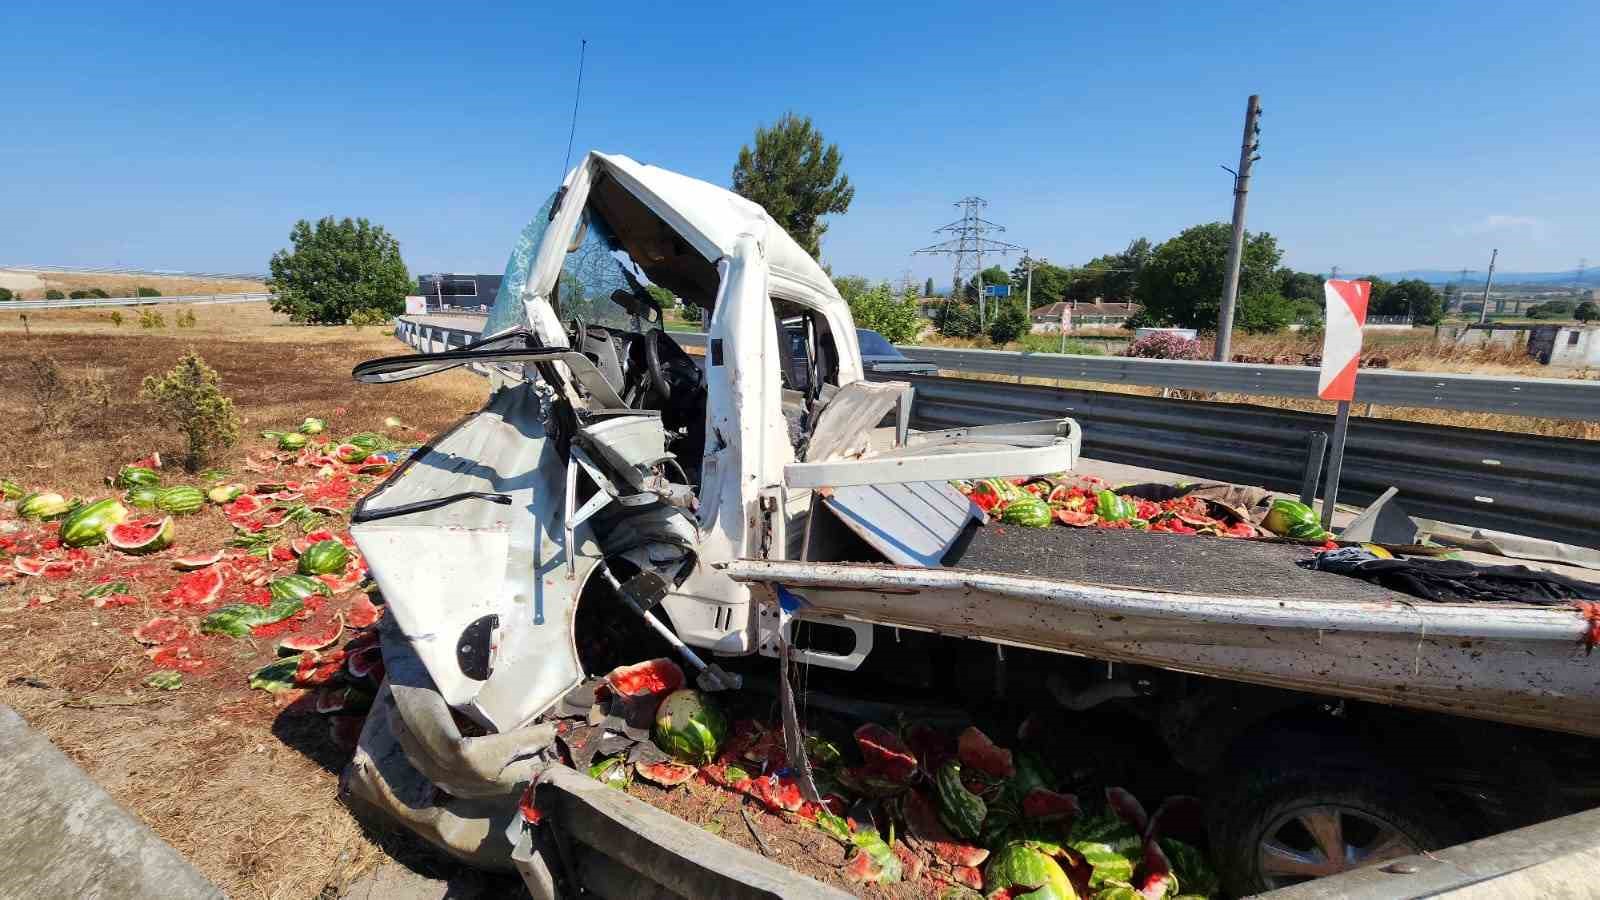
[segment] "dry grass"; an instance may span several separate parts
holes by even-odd
[[[76,290],[103,289],[112,297],[134,296],[138,287],[154,288],[167,296],[218,293],[260,292],[266,289],[262,281],[247,279],[199,278],[180,276],[132,275],[36,271],[0,271],[0,286],[16,285],[21,288],[20,299],[43,299],[47,290],[59,290],[66,294]]]
[[[0,701],[12,706],[233,898],[303,898],[336,893],[389,854],[430,863],[408,835],[365,833],[337,800],[337,774],[349,755],[332,744],[325,719],[277,709],[264,693],[247,689],[244,675],[271,654],[270,642],[250,641],[219,645],[206,669],[185,676],[185,687],[176,693],[154,692],[140,685],[149,668],[129,632],[159,611],[147,597],[139,606],[99,609],[79,597],[77,581],[28,580],[0,588]],[[385,416],[398,416],[408,428],[387,433],[406,440],[433,433],[482,404],[487,384],[462,371],[394,386],[362,386],[349,379],[350,368],[362,359],[408,351],[382,329],[292,327],[281,324],[261,306],[202,309],[197,329],[159,332],[114,327],[94,312],[70,311],[33,316],[26,338],[14,316],[0,316],[0,370],[13,373],[28,355],[50,354],[69,372],[99,371],[113,384],[112,403],[104,415],[55,438],[38,432],[21,391],[0,391],[0,475],[68,494],[104,496],[106,475],[154,449],[175,460],[181,456],[183,436],[153,425],[137,394],[141,377],[170,367],[185,348],[193,345],[219,373],[245,421],[246,447],[263,446],[254,433],[266,427],[291,427],[309,415],[325,417],[333,434],[383,430]],[[220,512],[209,510],[183,520],[179,542],[187,548],[217,547],[230,530]],[[236,468],[245,446],[225,454],[222,463]],[[166,482],[189,479],[168,469]]]

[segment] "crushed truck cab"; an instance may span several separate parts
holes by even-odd
[[[469,366],[488,372],[491,390],[486,406],[430,441],[355,509],[351,531],[389,608],[383,646],[389,676],[344,782],[349,797],[400,819],[447,850],[482,865],[509,866],[511,846],[503,835],[521,791],[552,759],[553,730],[538,720],[581,682],[627,652],[640,635],[668,642],[704,689],[737,687],[729,660],[777,651],[784,623],[723,567],[739,560],[872,560],[934,567],[969,540],[982,514],[947,483],[951,479],[1058,472],[1074,467],[1081,437],[1070,418],[911,435],[907,428],[911,388],[903,383],[865,381],[852,315],[825,272],[760,207],[721,188],[618,156],[590,153],[517,240],[482,338],[463,350],[379,359],[358,366],[355,377],[377,385]],[[690,357],[665,331],[667,297],[700,310],[708,323],[704,358]],[[871,653],[871,625],[838,620],[857,640],[847,652],[809,652],[811,663],[849,670]]]

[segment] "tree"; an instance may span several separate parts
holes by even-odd
[[[822,216],[846,213],[855,192],[847,177],[840,173],[842,158],[836,145],[824,143],[822,134],[813,125],[810,118],[787,113],[770,128],[756,127],[754,147],[742,146],[732,176],[733,191],[757,203],[813,257],[820,257],[820,241],[827,228]]]
[[[1588,322],[1596,319],[1600,319],[1600,308],[1594,301],[1582,301],[1576,308],[1574,312],[1574,318],[1581,322]]]
[[[968,299],[974,300],[978,297],[979,285],[1008,285],[1012,283],[1011,277],[1004,269],[997,265],[991,265],[972,278],[965,287],[965,292]]]
[[[56,300],[65,299],[63,292],[57,289],[47,289],[45,293],[45,299]]]
[[[1287,268],[1279,268],[1276,274],[1278,282],[1278,293],[1290,300],[1302,299],[1315,301],[1320,305],[1323,301],[1323,278],[1318,274],[1300,272]]]
[[[12,290],[8,288],[0,287],[0,301],[10,301],[16,298]]]
[[[1375,275],[1367,275],[1358,280],[1370,282],[1370,289],[1367,308],[1369,315],[1379,315],[1402,314],[1384,312],[1388,307],[1388,295],[1393,287],[1392,283]]]
[[[1014,300],[1004,303],[988,328],[987,333],[990,339],[995,345],[1002,346],[1018,339],[1030,330],[1029,318],[1020,301]]]
[[[1294,319],[1296,311],[1294,304],[1277,293],[1263,292],[1246,295],[1240,298],[1236,307],[1235,326],[1251,334],[1277,333],[1285,329]]]
[[[401,257],[399,244],[385,229],[362,218],[336,220],[331,216],[318,220],[314,226],[302,219],[291,229],[292,250],[280,250],[272,256],[267,286],[273,293],[272,310],[288,314],[293,322],[342,325],[358,310],[371,309],[393,316],[404,312],[404,298],[414,287]]]
[[[973,338],[981,332],[975,305],[963,301],[958,298],[951,298],[942,304],[935,318],[935,327],[942,336],[957,338]]]
[[[1409,315],[1415,324],[1432,325],[1441,321],[1443,312],[1443,299],[1428,283],[1418,279],[1406,279],[1395,284],[1383,294],[1381,305],[1375,306],[1369,300],[1369,310],[1378,315]]]
[[[1526,317],[1532,319],[1557,319],[1566,318],[1574,315],[1575,309],[1571,301],[1555,300],[1543,303],[1535,304],[1525,310]]]
[[[162,296],[160,291],[150,287],[140,286],[136,288],[135,295],[138,297],[158,297]]]
[[[933,297],[935,290],[934,281],[932,277],[928,277],[926,281],[923,290],[922,297]]]
[[[897,296],[886,281],[856,293],[847,299],[856,327],[877,331],[892,343],[904,343],[914,339],[921,328],[915,289],[908,289]]]
[[[1193,226],[1155,247],[1139,275],[1136,296],[1143,307],[1148,321],[1158,324],[1215,330],[1222,292],[1231,227],[1219,222]],[[1240,296],[1267,293],[1275,286],[1274,273],[1282,254],[1271,233],[1246,234],[1241,262]]]

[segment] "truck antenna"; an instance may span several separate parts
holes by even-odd
[[[580,48],[580,56],[574,100],[574,104],[569,131],[569,140],[560,176],[563,180],[569,168],[581,93],[581,88],[587,39],[581,39]]]

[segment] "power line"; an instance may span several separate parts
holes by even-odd
[[[989,202],[980,197],[969,196],[953,204],[964,211],[961,219],[935,229],[936,234],[944,233],[953,235],[951,239],[913,251],[913,254],[949,255],[954,258],[951,298],[959,296],[968,280],[974,276],[981,276],[983,269],[983,254],[987,252],[1005,254],[1018,251],[1026,252],[1021,246],[988,238],[987,234],[1006,231],[1005,227],[984,218],[980,215]],[[985,290],[980,277],[978,283],[979,322],[986,323]]]
[[[575,134],[576,123],[581,95],[581,88],[587,40],[582,38],[580,45],[580,57],[575,90],[574,105],[569,130],[569,140],[560,178],[564,179],[570,166],[570,160]]]

